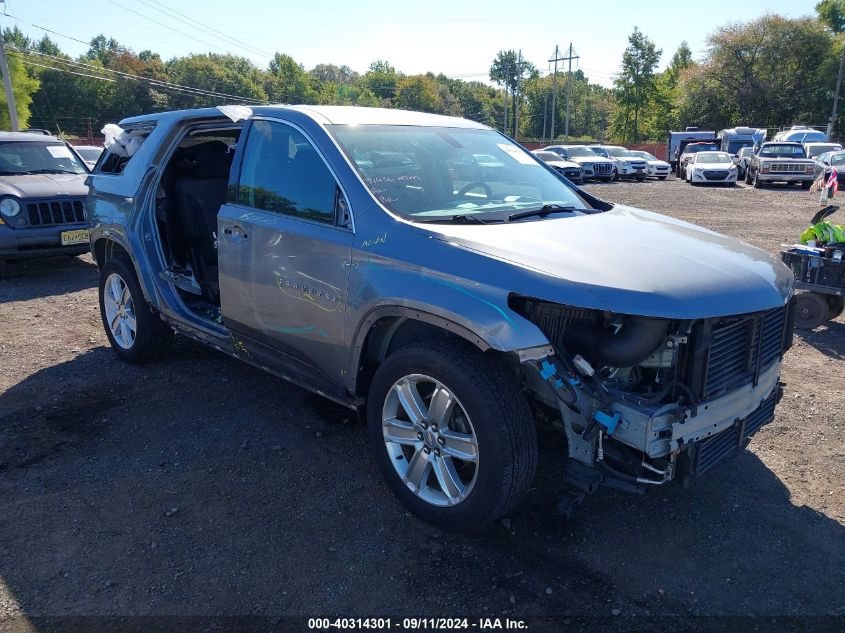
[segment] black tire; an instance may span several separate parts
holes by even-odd
[[[615,182],[619,181],[619,176],[618,169],[614,167],[612,174],[613,174],[611,179]]]
[[[527,491],[535,475],[538,456],[536,428],[525,397],[509,370],[495,359],[486,355],[470,345],[453,339],[448,341],[425,341],[411,344],[389,355],[376,372],[370,387],[367,408],[369,440],[376,460],[391,490],[407,508],[422,519],[444,529],[453,530],[478,529],[500,518],[517,505]],[[383,411],[392,388],[401,378],[421,374],[439,381],[453,393],[470,422],[477,442],[477,461],[474,483],[463,500],[455,505],[439,506],[422,499],[403,482],[386,447],[382,428]]]
[[[641,182],[645,181],[646,178],[644,177],[637,177],[635,178],[637,182]]]
[[[813,184],[812,181],[804,181],[800,183],[803,190],[809,190]]]
[[[750,169],[745,170],[745,175],[744,180],[747,185],[751,185],[752,181]]]
[[[663,181],[661,180],[666,180],[667,176],[658,176],[657,179]]]
[[[825,295],[825,298],[828,304],[828,320],[833,320],[842,315],[843,311],[845,311],[845,297],[837,295]]]
[[[795,296],[795,327],[804,330],[811,330],[819,326],[829,318],[830,308],[824,295],[813,292],[801,292]]]
[[[762,188],[762,181],[760,181],[758,174],[758,172],[755,172],[753,176],[752,183],[753,188],[758,189]]]
[[[121,359],[133,363],[143,363],[158,359],[164,355],[170,347],[173,339],[173,331],[150,307],[146,301],[140,288],[133,266],[124,257],[118,256],[107,260],[100,271],[99,294],[100,313],[103,326],[112,348]],[[128,346],[117,341],[108,322],[105,294],[106,283],[112,275],[117,275],[123,282],[130,295],[136,324],[134,340]]]

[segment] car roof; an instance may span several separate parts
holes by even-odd
[[[431,126],[476,129],[492,129],[485,125],[468,119],[406,110],[352,106],[278,105],[250,106],[253,115],[272,117],[291,111],[298,112],[310,117],[319,124],[360,125],[390,125]],[[216,108],[173,111],[143,115],[122,120],[121,125],[152,123],[159,121],[171,122],[175,120],[194,118],[219,118],[222,112]]]
[[[46,135],[39,132],[16,132],[0,131],[0,142],[9,141],[51,142],[63,142],[62,140],[51,135]]]

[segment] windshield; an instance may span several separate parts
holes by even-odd
[[[745,147],[740,150],[738,155],[742,158],[750,156],[753,154],[753,147]]]
[[[624,148],[618,147],[607,147],[606,150],[609,155],[616,157],[633,157],[633,154],[628,150]]]
[[[824,132],[812,130],[810,131],[794,131],[787,134],[779,139],[777,140],[784,140],[795,141],[803,143],[814,142],[824,142],[829,140]]]
[[[686,153],[695,153],[705,151],[715,151],[719,149],[719,147],[717,144],[709,143],[703,144],[693,144],[687,145],[683,151]]]
[[[568,154],[572,157],[596,157],[597,155],[595,152],[586,147],[582,146],[571,146],[566,148]]]
[[[453,220],[459,216],[476,216],[483,221],[506,219],[514,211],[541,209],[547,205],[588,209],[589,205],[571,188],[541,164],[536,157],[497,132],[484,129],[387,125],[331,125],[329,129],[372,193],[386,208],[404,217],[418,221]]]
[[[830,165],[840,165],[845,164],[845,153],[840,154],[835,154],[831,155],[830,160]]]
[[[564,159],[559,155],[550,151],[539,151],[534,153],[537,157],[545,161],[561,161]]]
[[[716,163],[728,163],[733,161],[727,153],[719,152],[707,152],[705,153],[700,153],[696,156],[695,161],[697,163],[707,163],[711,164]]]
[[[834,144],[819,144],[817,145],[811,145],[807,147],[807,157],[812,158],[819,156],[824,153],[841,149],[840,145]]]
[[[805,154],[802,146],[797,144],[771,144],[762,146],[760,154],[763,157],[790,158],[805,158]]]
[[[753,140],[732,140],[727,143],[726,151],[731,154],[736,154],[743,148],[747,147],[751,147],[755,144]]]
[[[0,143],[0,175],[12,175],[58,173],[85,174],[87,170],[81,161],[62,143],[46,143],[30,141]]]
[[[659,160],[655,156],[647,152],[643,151],[631,151],[631,154],[636,157],[650,161],[654,161]]]

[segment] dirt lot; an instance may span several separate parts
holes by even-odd
[[[845,421],[841,415],[845,370],[845,319],[797,337],[783,369],[787,390],[774,422],[755,436],[749,450],[692,489],[665,488],[641,498],[605,490],[587,500],[574,520],[553,515],[559,485],[559,436],[541,433],[542,470],[525,503],[504,522],[480,534],[444,534],[404,512],[382,482],[367,451],[365,436],[348,412],[248,366],[182,339],[168,360],[141,368],[124,364],[108,349],[97,312],[97,271],[88,256],[11,265],[0,290],[0,621],[13,615],[286,615],[599,615],[620,621],[645,615],[845,615]],[[721,231],[775,253],[781,241],[797,236],[816,208],[814,196],[798,189],[698,188],[674,181],[587,186],[601,197],[667,213]]]

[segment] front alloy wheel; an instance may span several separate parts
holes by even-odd
[[[421,518],[445,529],[472,529],[486,525],[504,515],[518,503],[529,488],[535,472],[538,452],[536,430],[525,396],[505,360],[454,337],[413,343],[389,354],[376,371],[369,389],[367,406],[368,432],[371,449],[383,475],[392,491],[406,507]]]
[[[457,505],[466,499],[476,482],[478,459],[478,444],[471,421],[455,395],[442,383],[426,375],[416,374],[400,378],[389,391],[382,411],[382,425],[385,446],[394,468],[409,490],[425,501],[436,506]]]

